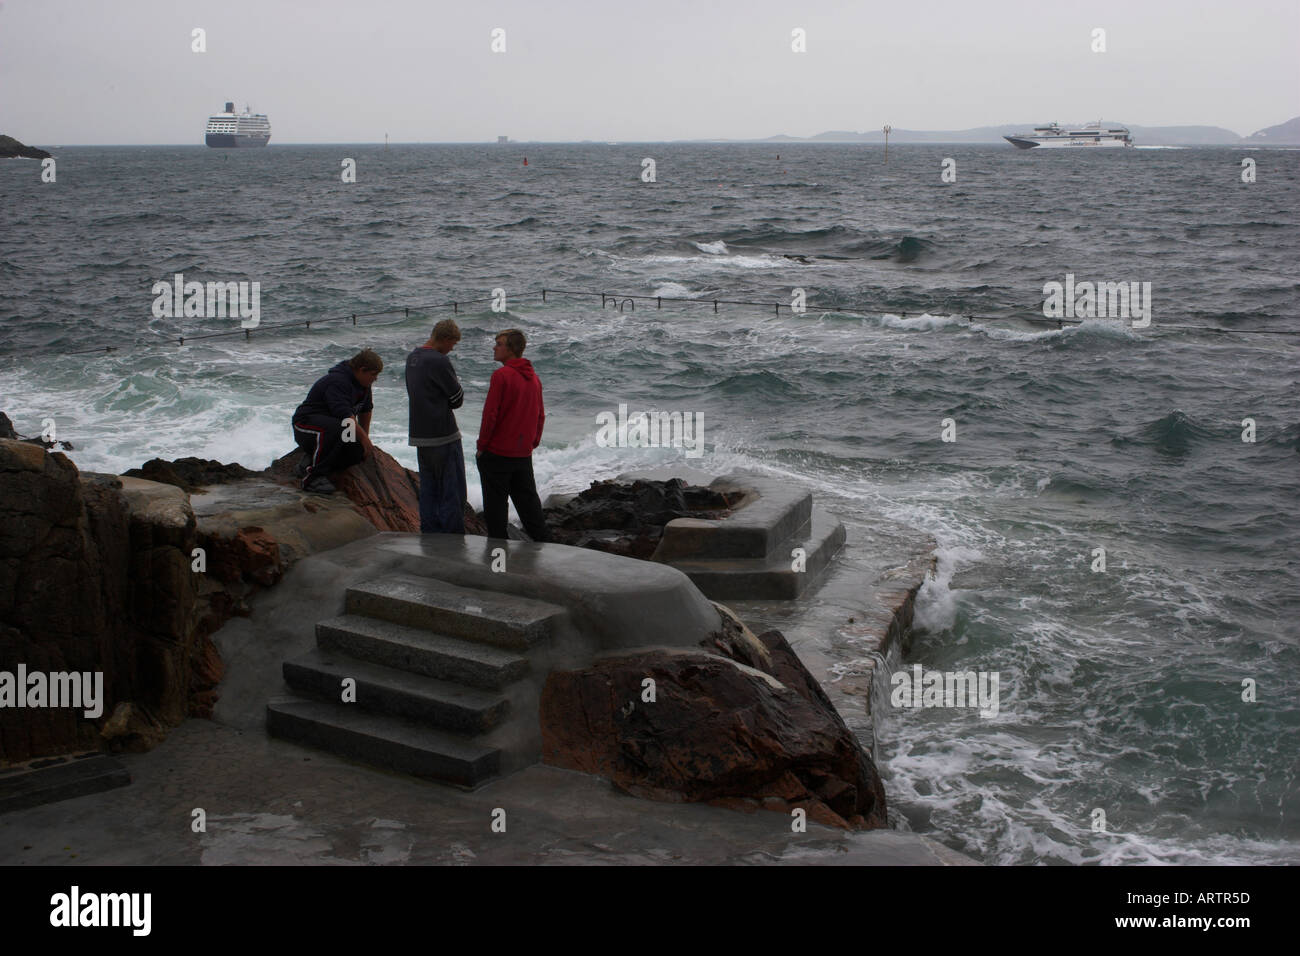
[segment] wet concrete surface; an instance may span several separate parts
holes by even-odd
[[[538,765],[470,792],[376,770],[212,721],[190,720],[153,751],[120,757],[134,779],[129,787],[0,816],[0,865],[76,865],[659,864],[969,865],[970,859],[920,835],[887,831],[848,832],[809,823],[806,833],[793,833],[789,816],[764,810],[750,814],[705,805],[657,803],[620,794],[599,778]],[[207,832],[194,832],[195,809],[204,810]],[[493,819],[504,819],[505,832],[493,832]]]

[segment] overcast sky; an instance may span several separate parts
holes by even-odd
[[[453,4],[437,0],[4,0],[0,5],[0,131],[34,145],[109,144],[199,144],[207,116],[232,99],[269,115],[275,143],[347,142],[462,142],[496,139],[620,141],[808,135],[831,129],[957,129],[1005,123],[1105,120],[1141,125],[1218,125],[1244,135],[1300,114],[1300,3],[1295,0],[921,0],[800,3],[789,0],[476,0]],[[191,52],[191,30],[206,30],[206,53]],[[793,29],[806,30],[806,53],[791,51]],[[493,29],[505,30],[505,53],[491,52]],[[1105,29],[1106,52],[1093,53],[1093,28]]]

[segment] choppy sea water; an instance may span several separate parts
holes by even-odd
[[[549,421],[535,464],[543,496],[628,470],[678,461],[713,472],[754,469],[806,487],[861,536],[879,514],[933,534],[940,573],[921,593],[913,661],[928,669],[998,671],[1002,701],[996,718],[948,708],[889,711],[878,731],[889,800],[912,825],[990,863],[1300,862],[1300,527],[1300,361],[1296,337],[1231,330],[1300,331],[1300,151],[1256,150],[1258,181],[1241,183],[1238,149],[1020,152],[1008,146],[893,146],[886,166],[879,149],[828,145],[273,146],[255,151],[130,147],[58,149],[57,182],[41,183],[38,162],[0,163],[0,405],[28,435],[51,417],[83,470],[121,471],[154,456],[198,455],[260,467],[292,446],[288,417],[316,375],[366,345],[390,362],[376,387],[375,438],[410,467],[401,361],[444,310],[325,323],[325,318],[457,299],[464,338],[452,355],[468,394],[459,418],[467,444],[475,438],[496,329],[520,326],[544,384]],[[1100,322],[1057,330],[1016,320],[1040,315],[1044,282],[1077,279],[1152,283],[1152,327]],[[179,272],[192,281],[260,281],[262,330],[175,345],[176,336],[235,330],[238,319],[154,318],[152,285]],[[681,448],[602,448],[595,417],[620,405],[703,415],[704,455]],[[788,304],[794,288],[805,289],[810,311],[707,304],[601,310],[599,298],[523,295],[541,288]],[[508,316],[487,308],[493,288],[506,290]],[[342,159],[356,159],[357,182],[340,182]],[[941,182],[942,159],[956,160],[957,182]],[[656,182],[642,182],[643,158],[656,159]],[[1255,420],[1255,442],[1242,441],[1244,418]],[[1093,572],[1096,548],[1106,549],[1106,572]],[[956,441],[942,441],[942,420],[952,418]],[[106,344],[118,352],[67,355]]]

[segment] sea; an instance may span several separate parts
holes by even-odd
[[[458,416],[467,449],[476,438],[497,330],[519,327],[544,386],[547,422],[534,465],[543,497],[636,469],[679,464],[714,474],[753,470],[808,490],[861,541],[883,517],[934,537],[937,572],[919,593],[913,662],[933,671],[999,673],[1001,704],[995,717],[960,708],[881,709],[879,761],[891,807],[905,824],[989,864],[1300,864],[1300,278],[1300,150],[1220,148],[1022,151],[1003,145],[872,146],[776,142],[735,144],[278,145],[250,150],[167,147],[57,147],[53,183],[36,160],[0,162],[0,406],[25,435],[54,431],[81,470],[119,472],[155,457],[198,456],[260,468],[293,447],[289,417],[316,376],[366,346],[387,363],[375,387],[374,439],[411,468],[402,361],[440,318],[457,318],[464,336],[451,355],[467,394]],[[1058,325],[1043,320],[1048,288],[1070,281],[1149,283],[1149,323],[1114,316]],[[154,289],[183,281],[259,283],[259,322],[169,312]],[[702,444],[611,445],[598,423],[622,405],[700,422]],[[470,498],[482,505],[470,455]]]

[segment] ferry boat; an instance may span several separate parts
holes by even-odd
[[[224,112],[210,116],[207,124],[205,142],[208,147],[225,148],[265,147],[269,142],[271,131],[268,119],[265,114],[252,114],[247,104],[243,113],[235,114],[234,102],[226,102]]]
[[[1063,128],[1056,123],[1034,128],[1032,133],[1004,137],[1008,142],[1021,149],[1040,147],[1058,148],[1067,147],[1085,147],[1089,148],[1108,147],[1130,147],[1134,146],[1129,130],[1124,127],[1103,127],[1100,122],[1072,129]]]

